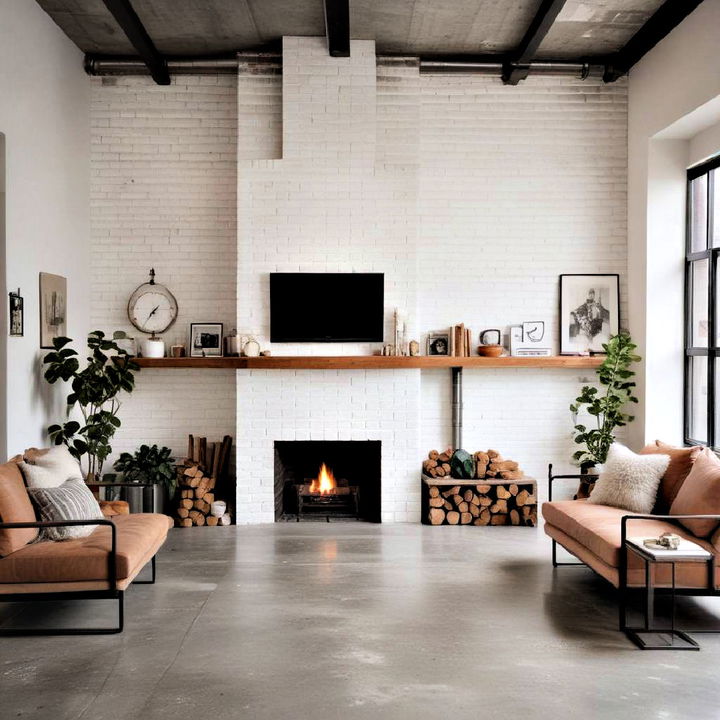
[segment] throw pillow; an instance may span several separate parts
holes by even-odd
[[[637,513],[650,514],[654,506],[660,481],[668,466],[670,458],[666,455],[638,455],[619,443],[614,443],[610,448],[602,471],[588,500],[591,503],[618,507]]]
[[[698,447],[675,447],[657,440],[653,444],[649,444],[640,451],[641,455],[652,454],[664,454],[670,456],[670,462],[660,484],[655,509],[658,514],[667,514],[681,487],[691,471],[695,458],[702,448]]]
[[[28,488],[42,488],[57,487],[69,479],[82,480],[82,475],[78,461],[70,453],[66,446],[60,445],[45,451],[26,452],[26,459],[20,465]]]
[[[58,487],[46,488],[29,488],[28,493],[37,508],[40,521],[83,520],[104,518],[103,514],[97,501],[88,487],[81,481],[74,479],[68,480]],[[42,538],[48,540],[63,540],[88,536],[96,530],[97,525],[79,525],[44,528]]]
[[[694,461],[692,469],[679,491],[670,509],[670,515],[699,514],[720,514],[720,461],[711,449],[705,448],[698,453]],[[678,521],[698,537],[705,537],[711,534],[718,525],[718,520],[709,519],[701,520],[679,519]]]

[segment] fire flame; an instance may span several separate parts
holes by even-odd
[[[335,478],[331,470],[328,469],[324,462],[321,466],[318,477],[312,480],[310,487],[310,492],[323,495],[328,494],[332,494],[337,486]]]

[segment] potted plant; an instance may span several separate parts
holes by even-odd
[[[575,443],[583,447],[573,454],[573,461],[580,467],[583,474],[596,474],[598,466],[604,464],[609,449],[615,439],[615,430],[635,419],[624,411],[628,403],[638,403],[637,398],[633,394],[636,383],[630,379],[636,374],[630,368],[631,363],[638,362],[641,358],[635,354],[636,346],[627,332],[621,332],[602,345],[607,356],[597,370],[600,387],[584,385],[580,394],[570,406],[573,417]],[[578,423],[578,415],[583,409],[590,417],[593,426]]]
[[[159,487],[168,501],[172,501],[177,489],[177,472],[174,464],[175,460],[171,455],[171,450],[166,447],[160,448],[155,444],[151,446],[143,445],[132,454],[127,452],[122,453],[113,465],[114,469],[122,474],[125,482],[149,483]]]
[[[87,344],[89,352],[86,365],[81,371],[77,351],[67,346],[73,341],[66,337],[53,338],[54,350],[44,357],[43,363],[47,366],[43,377],[52,385],[59,380],[71,383],[72,391],[67,397],[68,412],[77,405],[82,415],[83,423],[72,420],[62,424],[51,425],[47,430],[55,445],[65,444],[73,456],[83,464],[83,458],[87,455],[87,464],[82,467],[89,482],[100,478],[104,462],[112,450],[110,441],[121,424],[118,414],[121,404],[117,396],[122,392],[132,393],[134,386],[134,372],[140,369],[127,353],[101,331],[93,331],[88,335]]]

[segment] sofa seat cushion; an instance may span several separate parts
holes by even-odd
[[[617,568],[620,564],[621,520],[622,516],[634,514],[622,509],[589,503],[583,500],[545,502],[542,507],[542,513],[546,522],[558,528],[611,567]],[[715,548],[708,542],[699,539],[684,528],[668,521],[652,519],[633,520],[628,524],[628,537],[657,537],[665,532],[671,532],[700,545],[711,552],[715,552]]]
[[[107,579],[108,565],[108,555],[111,545],[111,528],[100,525],[92,534],[86,537],[57,542],[48,541],[31,544],[0,560],[0,583],[29,583],[94,581]],[[145,558],[149,547],[161,545],[173,523],[171,518],[158,514],[129,514],[116,516],[112,519],[117,529],[117,579],[123,579],[136,570],[139,563]]]
[[[19,466],[20,457],[0,465],[0,522],[7,523],[35,522],[37,518],[33,507],[27,492]],[[38,528],[25,528],[23,529],[6,529],[0,530],[0,556],[7,556],[21,549],[38,537]]]

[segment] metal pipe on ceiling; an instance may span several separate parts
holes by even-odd
[[[280,54],[272,53],[244,53],[234,56],[223,57],[171,58],[167,59],[167,67],[170,75],[198,75],[237,74],[240,63],[255,64],[264,68],[273,67],[282,67],[282,58]],[[85,69],[88,74],[96,76],[115,75],[147,75],[147,68],[143,61],[132,58],[119,58],[99,57],[87,55],[85,61]]]
[[[171,75],[213,74],[237,74],[239,64],[254,64],[264,67],[282,67],[282,54],[269,53],[241,53],[237,55],[223,57],[171,58],[167,59],[167,66]],[[449,60],[419,58],[420,73],[461,73],[487,75],[501,75],[503,71],[503,62],[487,61],[464,61],[460,58]],[[131,58],[114,58],[87,55],[85,62],[85,70],[90,75],[102,76],[107,75],[147,75],[147,67],[142,60]],[[529,72],[534,75],[553,75],[574,76],[584,78],[603,74],[603,66],[584,63],[558,62],[534,62],[529,64]],[[384,56],[378,55],[378,60],[382,60]]]

